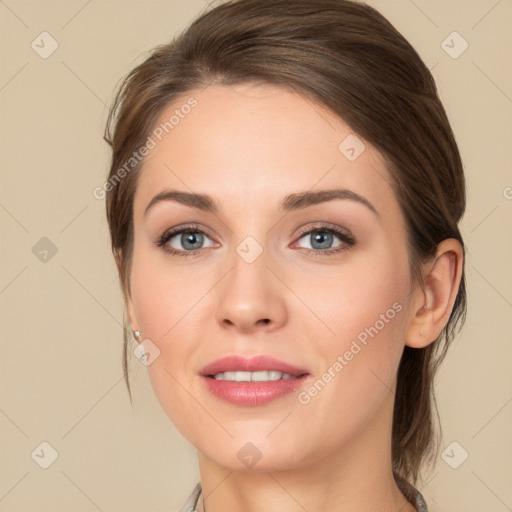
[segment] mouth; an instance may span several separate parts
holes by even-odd
[[[248,406],[258,406],[288,395],[302,387],[311,375],[307,370],[268,356],[258,356],[249,359],[234,355],[217,360],[203,368],[200,373],[208,391],[216,397],[235,405]]]

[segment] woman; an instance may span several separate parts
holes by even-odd
[[[416,485],[422,469],[435,459],[439,443],[433,420],[433,376],[466,312],[463,241],[458,226],[465,208],[465,183],[459,151],[430,73],[410,44],[376,11],[365,4],[342,0],[240,0],[215,7],[198,18],[179,38],[159,47],[123,81],[110,114],[105,137],[114,151],[105,197],[113,250],[126,303],[126,325],[139,344],[134,352],[146,364],[157,399],[177,429],[197,448],[200,480],[182,507],[182,511],[427,511],[427,507]],[[128,337],[126,331],[123,358],[127,388]]]

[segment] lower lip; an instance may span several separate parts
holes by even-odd
[[[233,404],[245,406],[256,406],[263,405],[293,392],[302,387],[308,375],[304,375],[300,377],[291,379],[281,379],[273,381],[257,382],[241,382],[222,380],[217,380],[211,377],[201,376],[210,392],[217,397]]]

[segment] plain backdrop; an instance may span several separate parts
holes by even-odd
[[[158,44],[167,42],[208,6],[204,0],[170,1],[7,1],[0,2],[1,30],[0,106],[1,110],[1,164],[0,219],[2,235],[0,274],[1,337],[0,378],[0,510],[12,512],[150,512],[178,510],[198,480],[195,448],[184,440],[159,407],[143,365],[132,355],[130,361],[134,406],[130,405],[121,369],[123,302],[109,245],[104,202],[93,197],[94,188],[104,183],[109,163],[109,149],[102,137],[107,114],[117,82]],[[463,157],[468,187],[468,205],[461,229],[467,246],[468,318],[437,376],[436,389],[447,457],[440,457],[435,470],[419,486],[432,512],[503,512],[512,508],[511,466],[512,386],[510,371],[512,352],[512,222],[511,126],[512,122],[512,0],[480,0],[476,1],[376,0],[369,3],[380,10],[414,46],[433,73]]]

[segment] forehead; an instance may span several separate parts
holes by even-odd
[[[179,97],[161,113],[151,135],[155,143],[144,164],[138,182],[135,208],[139,210],[164,188],[170,188],[209,194],[225,203],[233,202],[242,207],[250,197],[259,208],[279,202],[284,195],[309,189],[343,187],[365,196],[380,210],[388,208],[391,201],[396,203],[382,156],[373,146],[359,136],[338,116],[326,108],[290,90],[272,85],[243,84],[235,86],[212,85],[202,89],[194,89]]]

